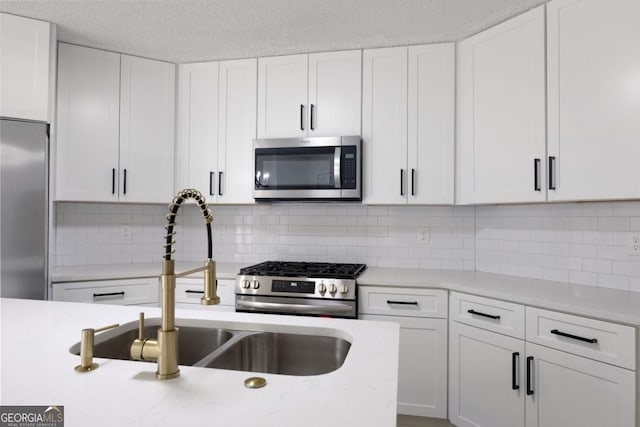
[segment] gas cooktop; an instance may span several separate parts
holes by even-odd
[[[317,277],[341,279],[356,279],[366,268],[366,264],[330,263],[300,262],[274,261],[268,261],[261,263],[240,269],[240,275],[261,276],[300,277]]]

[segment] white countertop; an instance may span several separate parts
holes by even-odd
[[[537,307],[623,323],[640,327],[640,292],[623,291],[603,288],[489,273],[464,271],[368,268],[358,279],[358,285],[430,288],[441,288],[509,301]]]
[[[157,276],[159,277],[162,271],[162,264],[160,261],[156,263],[113,264],[78,266],[71,266],[55,267],[51,274],[51,278],[52,282],[64,282],[123,279],[140,278],[144,278]],[[223,279],[235,279],[240,269],[246,264],[226,263],[216,262],[216,269],[217,277]],[[176,272],[179,272],[202,266],[204,263],[176,262]],[[195,277],[202,276],[204,273],[197,273],[192,276]]]
[[[358,285],[434,288],[442,288],[510,301],[522,304],[623,323],[640,327],[640,292],[624,291],[565,283],[489,273],[462,271],[379,268],[367,268],[358,279]],[[52,273],[52,281],[57,282],[140,277],[149,277],[159,275],[160,263],[155,264],[130,264],[80,267],[56,267]],[[234,279],[241,268],[247,266],[242,264],[217,263],[217,277],[224,279]],[[199,264],[180,264],[176,265],[176,272],[199,266]]]
[[[156,363],[94,359],[101,367],[90,373],[76,373],[73,368],[79,363],[79,357],[69,353],[69,347],[78,341],[82,328],[95,328],[118,322],[122,324],[136,320],[139,311],[144,311],[148,318],[160,316],[159,308],[149,308],[9,299],[0,299],[1,332],[0,371],[0,404],[5,405],[64,405],[66,426],[146,426],[215,425],[228,427],[256,425],[265,426],[395,426],[399,327],[395,323],[352,320],[281,316],[206,311],[176,310],[176,318],[214,319],[223,327],[300,333],[300,327],[309,328],[310,333],[338,336],[350,339],[352,345],[342,367],[331,373],[314,376],[295,376],[268,374],[257,374],[267,379],[267,386],[260,389],[247,389],[243,381],[253,374],[248,372],[180,366],[181,376],[173,380],[159,381],[155,379]]]

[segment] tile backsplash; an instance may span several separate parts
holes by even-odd
[[[327,262],[361,262],[377,267],[475,270],[627,290],[640,291],[640,255],[631,255],[632,236],[640,234],[640,202],[624,202],[570,203],[496,206],[367,206],[347,204],[277,204],[246,206],[212,206],[214,217],[214,258],[220,262],[255,263],[267,260],[309,260]],[[159,262],[162,254],[166,205],[150,205],[82,203],[57,203],[55,214],[55,265],[69,265]],[[194,206],[185,206],[179,211],[174,259],[200,262],[206,254],[206,236],[199,212]],[[420,241],[420,229],[427,229],[427,242]]]
[[[372,207],[348,204],[272,204],[249,206],[211,206],[214,217],[213,229],[214,257],[219,262],[255,263],[267,260],[280,260],[332,262],[362,262],[369,266],[411,268],[454,269],[474,270],[475,266],[475,207]],[[86,203],[58,203],[56,207],[55,228],[55,265],[72,265],[161,261],[166,207],[165,205],[90,204]],[[198,209],[188,205],[182,207],[178,215],[175,240],[176,260],[201,262],[206,256],[206,233]],[[418,230],[427,228],[427,242],[418,243]]]

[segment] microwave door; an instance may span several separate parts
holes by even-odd
[[[334,156],[334,180],[336,190],[341,188],[341,151],[342,151],[341,147],[335,147]]]

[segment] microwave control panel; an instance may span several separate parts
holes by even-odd
[[[346,189],[355,189],[357,184],[357,146],[342,146],[341,163],[342,163],[341,170],[341,188]]]

